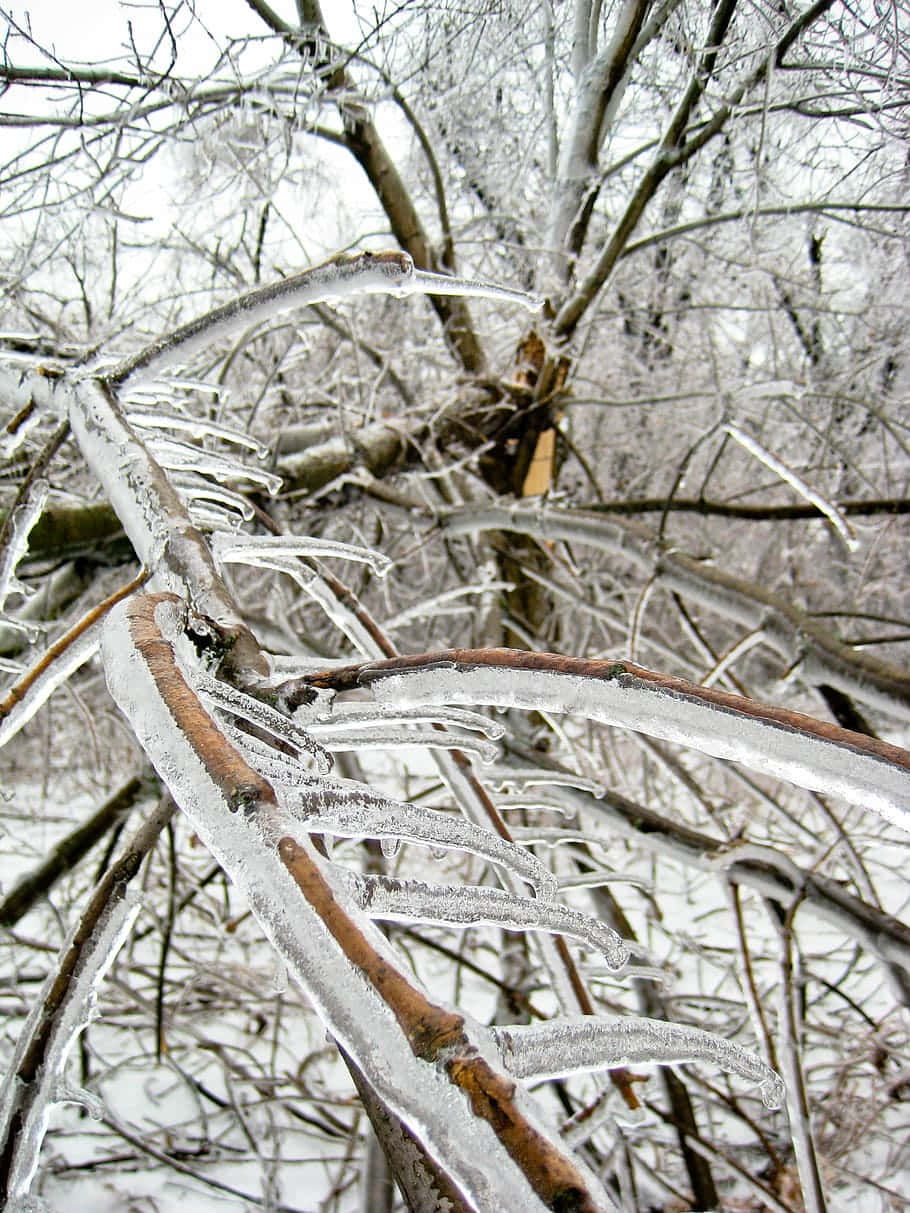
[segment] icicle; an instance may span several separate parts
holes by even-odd
[[[251,521],[255,516],[255,510],[251,503],[241,494],[203,478],[194,476],[182,476],[177,474],[171,476],[171,482],[183,500],[191,506],[198,501],[210,501],[226,506],[240,514],[244,521]]]
[[[784,1086],[780,1076],[758,1057],[727,1040],[697,1028],[646,1018],[629,1018],[612,1021],[586,1017],[566,1017],[540,1024],[490,1029],[500,1047],[503,1064],[516,1078],[552,1078],[616,1067],[646,1064],[669,1065],[694,1061],[707,1061],[758,1085],[763,1101],[768,1108],[779,1108],[784,1102]]]
[[[520,811],[534,811],[552,813],[565,817],[574,816],[576,812],[575,808],[546,798],[540,793],[536,795],[529,791],[522,793],[515,793],[508,795],[496,794],[496,807],[501,812]]]
[[[15,576],[15,571],[20,561],[27,551],[29,534],[43,512],[49,493],[49,486],[46,480],[39,478],[32,485],[27,498],[14,510],[10,525],[9,538],[0,560],[0,611],[4,607],[8,596],[14,591],[26,596],[27,590]]]
[[[197,447],[170,439],[153,439],[148,442],[148,448],[160,466],[169,470],[188,470],[211,476],[217,480],[222,478],[245,481],[262,486],[272,497],[280,491],[283,482],[281,477],[260,469],[250,467],[240,462]]]
[[[372,729],[347,733],[340,730],[322,737],[320,742],[328,752],[337,752],[420,748],[431,749],[457,749],[463,752],[476,754],[482,763],[491,764],[500,756],[500,749],[495,743],[468,735],[445,731],[410,728],[377,730]],[[313,734],[319,736],[319,729],[313,728]]]
[[[198,439],[213,437],[233,445],[238,445],[253,451],[262,460],[270,456],[270,448],[248,434],[203,418],[166,413],[159,411],[148,411],[133,407],[127,404],[127,417],[131,424],[146,429],[159,429],[183,431]]]
[[[496,786],[504,788],[511,785],[531,786],[544,785],[564,786],[586,791],[598,799],[602,799],[606,792],[606,787],[602,782],[569,772],[554,771],[533,767],[501,767],[487,773],[487,779]]]
[[[438,886],[416,881],[390,879],[379,876],[362,876],[344,871],[343,876],[347,890],[363,911],[372,918],[391,921],[413,922],[417,921],[449,926],[488,925],[516,931],[534,930],[564,935],[577,940],[587,947],[602,953],[611,969],[622,970],[629,957],[628,948],[617,932],[600,921],[564,906],[518,897],[499,889],[474,886]]]
[[[205,530],[215,534],[220,534],[242,525],[241,521],[237,517],[214,505],[210,507],[203,505],[191,504],[186,508],[192,524],[201,530]]]
[[[307,723],[316,735],[324,737],[334,732],[346,732],[353,728],[382,728],[389,724],[408,723],[440,723],[460,726],[479,731],[492,740],[503,738],[505,728],[501,723],[479,713],[463,709],[441,707],[429,709],[415,708],[393,708],[383,705],[344,702],[333,704],[329,717],[320,717],[307,707],[298,710],[298,717],[305,711]]]
[[[494,833],[463,818],[380,796],[354,781],[333,780],[305,790],[302,798],[287,796],[282,799],[285,806],[295,814],[309,832],[322,832],[349,837],[390,838],[446,850],[460,850],[480,857],[507,870],[534,888],[539,900],[550,900],[556,892],[556,878],[531,852],[502,839]]]
[[[651,893],[655,892],[652,881],[624,873],[619,873],[602,870],[597,870],[559,879],[559,892],[569,889],[576,889],[595,888],[611,884],[621,883]]]
[[[131,891],[109,905],[83,946],[62,1002],[55,1014],[44,1056],[44,1063],[35,1079],[26,1085],[16,1076],[46,1012],[46,1001],[58,979],[56,969],[49,975],[24,1025],[0,1095],[0,1137],[7,1138],[13,1117],[21,1119],[22,1124],[16,1135],[18,1149],[10,1164],[7,1181],[8,1209],[21,1208],[20,1201],[26,1197],[37,1167],[40,1149],[46,1131],[50,1107],[59,1099],[68,1055],[79,1034],[91,1021],[99,986],[125,940],[140,909],[140,899]],[[81,924],[76,924],[64,950],[70,947]]]
[[[276,556],[285,558],[297,556],[314,557],[334,557],[368,564],[377,576],[384,577],[394,563],[388,557],[374,549],[338,541],[320,539],[304,536],[290,536],[256,537],[231,535],[216,539],[213,544],[216,557],[222,562],[241,563],[256,566],[261,558],[269,560]]]
[[[826,516],[851,552],[858,550],[859,542],[855,534],[844,516],[837,507],[814,490],[795,472],[754,439],[732,423],[724,425],[724,431],[760,462],[771,470]]]
[[[261,739],[241,730],[224,717],[220,711],[218,726],[220,730],[258,773],[275,786],[298,790],[310,781],[311,773],[296,756],[287,755]]]
[[[310,735],[290,718],[263,702],[201,672],[194,672],[193,679],[196,692],[204,702],[258,726],[298,752],[306,752],[312,755],[320,772],[325,773],[332,769],[332,761],[321,746],[316,743]]]

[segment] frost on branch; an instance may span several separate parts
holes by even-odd
[[[708,1062],[757,1084],[765,1105],[771,1109],[783,1106],[784,1086],[778,1074],[756,1056],[715,1034],[691,1027],[647,1018],[626,1018],[610,1022],[589,1017],[562,1018],[542,1024],[491,1029],[501,1051],[503,1062],[509,1072],[520,1078],[553,1078],[614,1067],[648,1064],[671,1065],[693,1061]]]

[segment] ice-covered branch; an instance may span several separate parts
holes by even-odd
[[[6,693],[0,704],[0,748],[4,745],[28,723],[54,692],[97,652],[100,640],[100,629],[105,614],[119,601],[130,594],[147,579],[148,574],[143,570],[138,576],[94,608],[63,635],[53,642],[42,656]]]
[[[9,520],[7,541],[0,555],[0,611],[4,609],[8,596],[13,592],[25,593],[24,588],[15,577],[16,568],[27,550],[29,534],[43,512],[49,493],[49,485],[45,479],[40,478],[32,482],[28,496],[14,508]]]
[[[249,292],[180,327],[122,362],[105,376],[111,385],[121,385],[140,374],[144,377],[156,376],[169,367],[184,362],[198,351],[221,339],[238,336],[252,326],[315,303],[364,293],[450,295],[481,297],[520,304],[536,311],[541,305],[537,299],[523,292],[471,280],[459,279],[415,269],[413,260],[407,252],[392,251],[366,252],[334,258],[321,265]]]
[[[575,1209],[591,1213],[611,1207],[598,1182],[566,1153],[553,1132],[539,1120],[527,1095],[496,1068],[496,1053],[488,1033],[459,1014],[433,1004],[406,974],[384,937],[352,903],[336,868],[322,863],[308,842],[288,836],[286,815],[273,790],[216,727],[193,690],[184,665],[197,659],[184,638],[183,606],[171,596],[146,595],[115,608],[104,633],[103,654],[111,694],[194,829],[246,897],[254,914],[345,1054],[351,1057],[385,1107],[412,1131],[476,1208],[538,1210],[562,1207],[571,1195]]]
[[[496,650],[448,650],[331,671],[310,678],[315,686],[369,686],[380,703],[413,706],[441,703],[490,706],[572,714],[694,748],[714,757],[732,761],[816,791],[840,796],[875,810],[903,829],[910,830],[910,753],[895,746],[798,713],[656,673],[628,662],[588,661],[547,654],[502,649]]]
[[[910,675],[904,670],[844,645],[830,630],[784,597],[767,589],[661,543],[648,529],[632,521],[586,511],[522,505],[493,505],[448,511],[439,521],[448,533],[474,533],[481,530],[517,531],[552,541],[563,539],[608,551],[635,566],[646,577],[658,572],[663,584],[741,626],[751,630],[761,629],[765,643],[789,665],[800,662],[799,671],[804,681],[828,683],[869,704],[910,721]]]
[[[519,1078],[554,1078],[616,1066],[649,1064],[670,1065],[693,1061],[708,1062],[759,1085],[763,1100],[768,1108],[779,1108],[784,1100],[784,1086],[780,1076],[757,1056],[715,1034],[691,1027],[648,1018],[626,1018],[610,1021],[588,1017],[565,1018],[540,1024],[493,1029],[507,1070]]]
[[[368,564],[379,577],[385,576],[392,566],[392,561],[382,553],[375,549],[339,541],[292,535],[258,536],[219,534],[213,538],[213,550],[216,557],[221,563],[241,563],[256,567],[260,565],[260,561],[270,561],[277,557],[286,558],[296,556],[321,558],[330,557]],[[259,567],[275,567],[268,563]]]
[[[735,424],[728,423],[723,430],[760,462],[772,471],[818,509],[826,517],[843,540],[849,551],[857,551],[858,541],[855,534],[842,514],[835,505],[813,489],[807,482],[773,454]]]

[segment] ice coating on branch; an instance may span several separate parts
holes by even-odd
[[[814,490],[805,480],[753,438],[734,424],[730,423],[724,426],[724,431],[760,462],[776,474],[827,517],[844,542],[850,552],[858,550],[859,542],[855,534],[844,516],[836,506]]]
[[[373,918],[390,921],[417,921],[443,925],[489,925],[516,931],[532,930],[568,936],[603,954],[612,970],[622,970],[629,958],[629,949],[618,933],[600,921],[567,907],[550,902],[530,901],[499,889],[476,886],[438,886],[410,880],[397,880],[380,876],[361,876],[351,872],[343,872],[346,889],[362,910]]]
[[[193,416],[147,410],[135,406],[127,405],[127,417],[130,423],[141,428],[160,430],[174,430],[186,432],[196,439],[213,437],[233,445],[238,445],[253,451],[261,459],[267,459],[270,453],[270,448],[248,434],[206,419]]]
[[[283,482],[281,477],[261,469],[251,467],[234,459],[208,451],[202,448],[178,442],[172,439],[153,438],[147,443],[158,464],[170,470],[188,470],[211,476],[217,480],[224,479],[245,481],[262,487],[272,496],[279,492]]]
[[[122,384],[134,376],[152,377],[171,366],[185,362],[196,353],[223,339],[238,337],[253,326],[274,320],[286,313],[319,302],[361,294],[380,293],[398,295],[418,294],[453,295],[488,298],[502,302],[517,303],[536,312],[542,305],[542,301],[526,293],[488,283],[462,279],[416,270],[409,254],[399,250],[364,252],[336,257],[323,264],[249,292],[188,323],[122,363],[109,374],[111,383]]]
[[[18,1075],[34,1036],[39,1030],[45,1011],[45,1002],[59,977],[56,968],[51,971],[24,1025],[0,1094],[0,1137],[6,1140],[13,1117],[18,1117],[22,1124],[15,1135],[16,1151],[10,1165],[7,1187],[8,1198],[13,1201],[26,1196],[35,1172],[51,1106],[62,1097],[83,1102],[83,1097],[68,1090],[64,1078],[67,1057],[80,1032],[88,1025],[94,1012],[98,989],[132,927],[141,905],[138,895],[128,890],[123,897],[110,901],[81,949],[61,1005],[55,1014],[42,1065],[32,1081],[23,1084]],[[77,923],[64,946],[64,953],[73,946],[82,923]],[[7,1208],[14,1209],[17,1205],[8,1203]]]
[[[282,800],[309,832],[326,832],[342,837],[364,837],[411,842],[444,850],[455,849],[476,855],[509,871],[533,887],[539,899],[548,900],[555,894],[556,880],[552,874],[531,852],[505,841],[492,832],[462,818],[381,796],[352,781],[334,780],[308,789],[301,798],[286,795]]]
[[[378,929],[352,905],[334,878],[336,873],[317,855],[303,833],[275,848],[269,802],[263,800],[257,813],[236,812],[189,737],[178,726],[154,670],[132,637],[128,608],[121,604],[111,611],[104,631],[103,654],[111,694],[196,833],[247,899],[253,913],[333,1037],[357,1063],[386,1107],[436,1156],[445,1158],[448,1171],[467,1201],[477,1208],[544,1213],[545,1207],[518,1165],[500,1150],[496,1169],[485,1164],[500,1146],[492,1125],[474,1114],[462,1091],[442,1079],[436,1066],[417,1057],[395,1013],[361,966],[353,962],[314,901],[303,894],[288,865],[293,855],[316,877],[332,883],[334,902],[392,974],[404,976],[401,961]],[[181,604],[164,601],[155,608],[155,621],[167,643],[175,644],[182,626]],[[514,1100],[544,1141],[554,1141],[553,1133],[521,1091],[515,1091]],[[598,1207],[610,1207],[596,1179],[584,1172]],[[488,1041],[484,1030],[473,1026],[482,1041]]]
[[[765,1105],[770,1108],[782,1107],[784,1099],[784,1084],[779,1075],[759,1057],[723,1038],[697,1028],[646,1018],[626,1018],[611,1021],[585,1016],[566,1017],[540,1024],[491,1029],[499,1045],[504,1066],[518,1078],[553,1078],[614,1067],[648,1064],[667,1065],[696,1061],[709,1062],[758,1085]]]
[[[561,669],[504,664],[457,664],[442,657],[430,665],[392,672],[365,670],[363,676],[378,702],[414,706],[442,703],[498,707],[576,715],[608,725],[623,727],[728,760],[822,793],[839,796],[873,809],[904,830],[910,831],[910,769],[900,762],[800,728],[748,709],[751,701],[743,700],[743,709],[721,705],[692,690],[674,689],[627,671],[621,663],[597,675]]]
[[[5,715],[0,716],[0,748],[4,745],[27,724],[58,687],[62,685],[71,675],[94,655],[98,648],[101,632],[101,622],[96,622],[84,630],[55,655],[53,647],[32,667],[35,677],[26,674],[8,694],[7,698],[15,697]]]
[[[49,485],[45,479],[39,478],[33,482],[26,499],[14,509],[10,523],[10,534],[0,561],[0,610],[2,610],[10,593],[17,592],[24,596],[27,591],[15,576],[15,570],[27,550],[29,534],[43,512],[49,493]]]
[[[257,566],[262,559],[270,561],[276,557],[334,557],[368,564],[376,575],[382,577],[386,575],[393,563],[388,557],[372,548],[338,541],[288,535],[263,537],[257,536],[226,535],[214,537],[213,549],[217,559],[223,562],[240,563]],[[263,567],[275,567],[269,563]]]
[[[289,717],[262,701],[200,671],[196,671],[193,676],[194,687],[203,702],[259,727],[298,753],[308,753],[315,759],[318,769],[324,774],[331,769],[332,761],[306,730]]]
[[[408,284],[407,293],[414,292],[436,295],[447,295],[482,298],[517,304],[532,312],[540,311],[544,305],[544,300],[525,291],[504,287],[487,282],[448,276],[415,269]]]

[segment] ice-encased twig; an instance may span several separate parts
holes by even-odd
[[[491,1030],[499,1045],[504,1066],[518,1078],[553,1078],[614,1067],[646,1064],[669,1065],[694,1061],[706,1061],[757,1084],[765,1105],[770,1108],[780,1108],[784,1099],[784,1084],[779,1075],[756,1055],[721,1037],[697,1028],[648,1018],[627,1018],[611,1021],[587,1017],[562,1017],[542,1024],[495,1027]]]
[[[191,510],[197,501],[209,501],[236,511],[244,521],[251,521],[255,516],[255,511],[251,503],[240,493],[218,484],[213,483],[202,476],[190,474],[172,475],[171,481],[184,501]]]
[[[321,743],[328,752],[344,752],[364,750],[394,750],[420,748],[433,750],[452,749],[474,754],[485,764],[493,763],[500,755],[500,747],[493,742],[467,734],[452,731],[403,727],[399,729],[392,728],[347,732],[339,730],[321,737]],[[318,729],[314,729],[314,736],[319,734]]]
[[[322,558],[329,557],[348,560],[368,564],[376,575],[382,577],[386,575],[393,563],[386,555],[372,548],[333,540],[291,535],[267,536],[225,535],[213,538],[213,550],[217,560],[223,563],[241,563],[256,567],[261,559],[272,560],[277,556],[286,558],[297,556]],[[271,564],[264,567],[275,567]]]
[[[501,286],[487,282],[451,276],[415,269],[410,281],[408,293],[422,293],[432,295],[445,295],[481,298],[497,301],[517,304],[532,312],[540,311],[544,304],[544,300],[525,291]]]
[[[418,706],[440,703],[479,705],[578,715],[606,725],[623,727],[734,762],[813,790],[842,797],[877,811],[903,830],[910,830],[910,752],[794,712],[658,674],[627,662],[589,661],[515,650],[445,650],[363,667],[356,676],[381,703]]]
[[[229,684],[211,677],[200,671],[194,674],[194,687],[203,702],[255,725],[298,752],[306,752],[312,756],[319,770],[325,773],[331,769],[332,761],[323,749],[307,731],[286,715],[261,700],[238,690]]]
[[[527,786],[552,785],[573,787],[588,792],[598,798],[602,798],[606,789],[602,781],[592,779],[572,772],[552,771],[545,768],[501,766],[487,773],[488,781],[502,788],[512,785]]]
[[[324,832],[343,837],[367,837],[381,839],[397,839],[426,846],[460,850],[480,857],[506,870],[535,889],[538,899],[550,900],[555,893],[556,879],[532,853],[503,840],[492,832],[463,818],[380,796],[355,782],[334,780],[306,789],[302,797],[284,796],[283,801],[309,832]]]
[[[184,362],[195,353],[216,341],[236,336],[254,325],[315,303],[364,293],[407,294],[450,294],[490,298],[515,303],[537,311],[541,302],[525,293],[485,283],[447,277],[415,270],[413,260],[405,251],[391,250],[373,253],[365,252],[333,258],[323,264],[249,292],[184,325],[123,362],[106,376],[111,384],[122,385],[135,375],[153,376],[170,366]]]
[[[398,880],[381,876],[362,876],[345,870],[343,877],[346,888],[361,909],[372,918],[388,921],[422,922],[454,926],[488,925],[514,931],[536,931],[567,936],[604,955],[610,968],[620,971],[628,961],[629,950],[619,934],[602,922],[565,906],[518,897],[501,889],[476,886],[439,886],[411,880]]]
[[[26,1085],[18,1077],[20,1066],[46,1012],[46,1001],[59,977],[56,969],[50,973],[24,1025],[0,1095],[0,1141],[6,1142],[14,1134],[15,1150],[6,1179],[7,1210],[18,1208],[16,1201],[26,1196],[36,1170],[51,1107],[65,1091],[63,1076],[68,1055],[79,1034],[91,1020],[99,986],[124,942],[141,907],[139,896],[127,890],[123,897],[109,903],[87,941],[83,943],[62,1004],[55,1013],[50,1040],[44,1049],[43,1063],[34,1079]],[[64,945],[63,955],[74,945],[76,936],[83,924],[79,921]],[[14,1130],[15,1119],[21,1122]]]
[[[849,551],[854,552],[859,548],[859,541],[843,514],[835,505],[813,489],[808,483],[775,455],[733,423],[729,423],[724,426],[724,431],[766,467],[777,475],[814,506],[829,520],[845,544]]]
[[[9,536],[0,560],[0,612],[4,607],[9,594],[13,592],[26,593],[25,587],[15,578],[15,570],[28,548],[29,534],[43,512],[49,493],[49,485],[45,479],[39,478],[31,484],[27,498],[16,507],[10,521]]]

